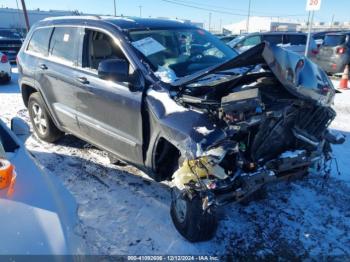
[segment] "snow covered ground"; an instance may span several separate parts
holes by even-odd
[[[221,210],[219,214],[221,219],[216,237],[208,242],[193,244],[186,241],[177,233],[171,221],[169,213],[170,197],[167,185],[154,182],[139,170],[131,166],[121,167],[109,164],[105,153],[76,138],[68,135],[61,140],[56,145],[45,143],[31,136],[26,144],[43,168],[59,177],[76,199],[79,206],[78,213],[82,230],[79,234],[87,243],[90,254],[190,254],[233,255],[238,257],[249,255],[262,257],[272,255],[280,255],[291,259],[296,256],[305,258],[323,255],[341,255],[350,256],[350,169],[348,165],[350,157],[350,140],[343,145],[334,147],[335,156],[338,160],[341,173],[340,177],[334,172],[328,181],[314,175],[302,180],[270,185],[266,199],[251,203],[247,206],[232,204]],[[11,84],[0,86],[0,117],[8,123],[13,116],[20,116],[29,122],[28,114],[22,102],[17,83],[15,68]],[[331,127],[345,134],[350,134],[350,91],[337,94],[335,108],[338,115]]]

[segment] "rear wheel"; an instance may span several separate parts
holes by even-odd
[[[0,83],[2,84],[6,84],[10,82],[11,81],[11,77],[9,76],[5,76],[2,78],[0,78]]]
[[[43,140],[50,143],[54,142],[60,138],[64,134],[56,127],[47,111],[44,103],[39,93],[37,92],[32,94],[29,98],[28,105],[28,109],[33,128],[38,137]]]
[[[173,222],[176,228],[182,236],[191,242],[196,242],[208,240],[212,238],[216,230],[217,226],[217,219],[214,207],[209,207],[203,210],[203,202],[201,198],[197,195],[189,196],[186,192],[173,189],[173,194],[171,206],[170,211]]]

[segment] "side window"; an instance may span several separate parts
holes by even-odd
[[[277,35],[264,35],[264,41],[266,41],[270,43],[271,45],[275,45],[282,44],[282,35],[281,35],[275,34]]]
[[[79,51],[80,35],[80,29],[72,27],[55,27],[50,43],[49,50],[49,55],[56,58],[61,59],[72,64],[76,64],[78,56]]]
[[[261,42],[260,36],[251,36],[253,37],[249,37],[243,41],[243,46],[254,46],[260,44],[258,43],[262,43]]]
[[[291,35],[286,34],[284,37],[283,42],[283,44],[298,45],[306,45],[307,37],[306,35],[299,34],[301,35],[293,34],[289,34]]]
[[[97,70],[100,62],[107,59],[126,59],[122,51],[113,40],[110,36],[102,32],[89,29],[86,29],[85,32],[83,48],[82,66],[85,68],[89,68],[95,70]]]
[[[27,50],[30,51],[43,55],[47,55],[48,51],[49,43],[52,31],[52,28],[39,28],[41,29],[37,29],[33,34],[28,45]]]

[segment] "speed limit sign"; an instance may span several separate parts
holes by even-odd
[[[321,0],[307,0],[306,3],[306,11],[316,11],[320,9],[321,4]]]

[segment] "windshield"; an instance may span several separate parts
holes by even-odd
[[[343,44],[345,41],[345,37],[346,39],[345,35],[326,35],[326,36],[323,43],[324,46],[335,46]]]
[[[172,82],[179,78],[192,74],[196,72],[224,62],[237,56],[237,53],[222,42],[216,37],[201,29],[188,28],[190,29],[141,30],[131,31],[129,35],[133,45],[146,59],[158,77],[165,82]]]
[[[15,39],[21,38],[21,35],[18,33],[14,31],[8,30],[0,30],[0,38],[17,38]]]

